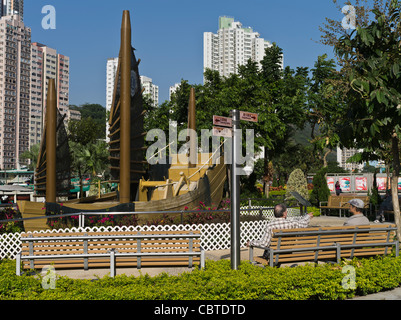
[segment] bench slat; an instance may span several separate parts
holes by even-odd
[[[35,260],[34,267],[36,269],[40,269],[46,266],[51,265],[57,269],[84,268],[84,263],[83,259],[72,259],[48,260]],[[147,258],[143,257],[141,260],[141,266],[179,266],[188,265],[189,261],[188,257],[176,258],[178,257],[154,258]],[[100,258],[88,258],[88,267],[91,268],[99,268],[97,267],[110,268],[110,259]],[[122,258],[116,257],[116,267],[137,267],[137,258]],[[196,264],[200,262],[200,258],[195,256],[192,258],[192,262]],[[23,266],[24,269],[31,269],[29,262],[25,262]]]
[[[279,263],[297,262],[314,261],[336,260],[336,250],[328,250],[323,252],[322,251],[318,253],[318,257],[316,259],[316,253],[315,251],[287,254],[283,253],[279,254]],[[380,248],[376,249],[372,248],[370,249],[356,249],[352,254],[351,250],[341,250],[342,258],[349,258],[352,256],[356,257],[361,256],[373,256],[385,254],[385,248]],[[254,260],[255,261],[265,265],[269,264],[268,260],[267,260],[262,257],[255,257]],[[277,256],[273,254],[273,260],[275,260]]]
[[[185,266],[192,267],[193,263],[199,263],[204,266],[204,256],[200,241],[201,233],[198,229],[194,231],[171,231],[123,232],[78,232],[53,234],[49,233],[45,234],[41,233],[34,234],[24,233],[21,238],[22,243],[20,258],[24,269],[37,268],[52,264],[55,268],[110,267],[111,271],[115,272],[115,268],[110,265],[112,256],[110,252],[114,252],[114,267],[131,266],[139,268],[143,266]],[[137,251],[140,243],[140,252]]]
[[[273,264],[291,262],[300,262],[309,261],[314,262],[332,259],[337,260],[337,254],[338,244],[340,250],[341,258],[364,257],[388,254],[392,252],[394,245],[396,248],[396,253],[398,256],[398,242],[394,238],[396,234],[396,228],[392,225],[382,225],[378,226],[370,225],[369,226],[329,227],[318,227],[299,229],[293,229],[275,230],[272,239],[270,247],[273,253]],[[255,257],[254,261],[264,264],[269,262],[262,257]]]

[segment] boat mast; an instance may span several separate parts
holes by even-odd
[[[46,109],[46,202],[55,203],[56,201],[56,160],[57,136],[56,132],[57,122],[57,107],[55,85],[55,79],[48,79],[48,89]]]
[[[131,194],[130,186],[131,182],[131,174],[130,170],[131,164],[131,152],[130,148],[131,144],[130,139],[131,141],[131,54],[132,50],[131,43],[131,27],[129,11],[124,10],[121,31],[121,110],[120,108],[121,115],[120,126],[121,130],[120,159],[120,203],[129,203]]]

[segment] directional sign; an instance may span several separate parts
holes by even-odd
[[[231,138],[232,136],[232,129],[230,128],[217,127],[213,127],[212,134],[214,136],[226,137]]]
[[[255,122],[258,122],[258,114],[254,113],[240,111],[240,120]]]
[[[227,127],[232,127],[232,118],[225,117],[221,116],[218,116],[214,115],[213,118],[213,125]]]

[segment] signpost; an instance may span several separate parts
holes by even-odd
[[[229,128],[213,127],[212,134],[213,136],[217,136],[231,138],[233,134],[232,130],[233,129]]]
[[[254,113],[240,111],[240,120],[248,121],[253,122],[258,122],[258,114]]]
[[[239,163],[238,158],[241,153],[241,141],[240,120],[254,122],[258,122],[258,114],[254,113],[232,110],[231,114],[232,118],[217,116],[213,116],[213,125],[218,127],[213,127],[213,135],[218,136],[232,138],[232,159],[231,182],[231,266],[233,270],[237,270],[240,263],[240,181],[238,163]]]
[[[232,151],[231,190],[231,266],[233,270],[237,270],[240,263],[240,178],[237,174],[238,167],[238,163],[237,159],[241,151],[240,139],[239,134],[240,122],[238,109],[232,111],[233,128]]]
[[[214,115],[213,118],[213,125],[227,127],[232,127],[232,118],[219,116]]]

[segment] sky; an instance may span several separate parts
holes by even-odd
[[[139,68],[140,74],[152,78],[154,84],[159,85],[159,104],[168,99],[169,87],[186,79],[191,84],[201,84],[203,80],[203,32],[217,33],[218,27],[219,16],[229,16],[242,23],[243,27],[251,27],[265,39],[275,43],[284,50],[284,66],[312,68],[318,56],[327,53],[330,58],[334,58],[332,48],[318,43],[321,36],[320,28],[328,17],[341,20],[343,16],[332,0],[246,0],[204,0],[200,1],[186,0],[116,0],[112,1],[100,0],[24,0],[24,23],[32,29],[32,42],[38,42],[55,49],[62,54],[70,57],[70,104],[79,105],[89,103],[106,104],[106,64],[108,58],[117,57],[119,52],[121,20],[123,10],[130,10],[132,30],[132,45],[136,50],[135,54],[141,61]],[[52,5],[56,11],[55,19],[56,23],[55,29],[43,29],[42,22],[48,12],[42,13],[42,8],[47,5]]]

